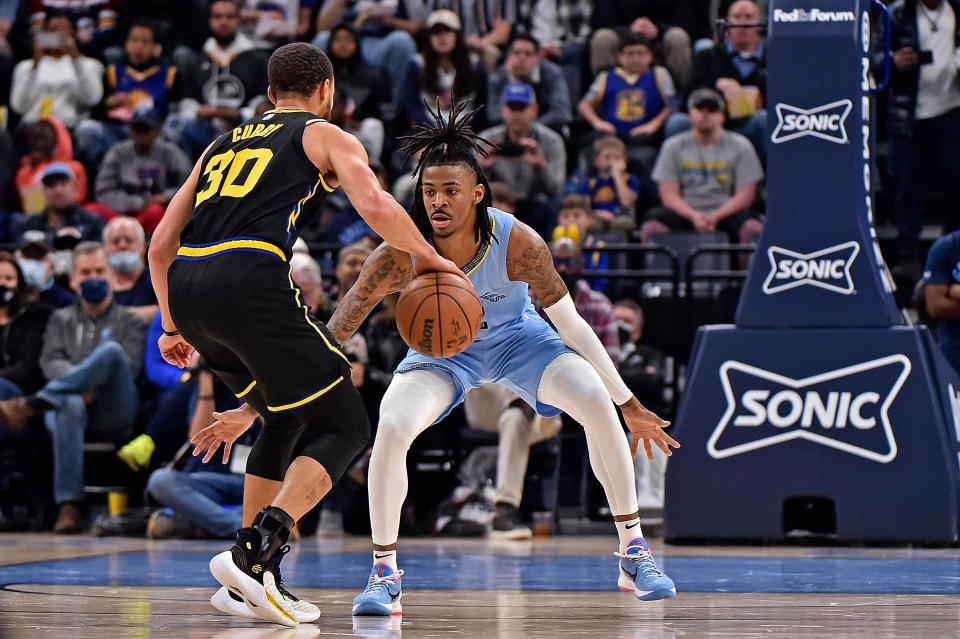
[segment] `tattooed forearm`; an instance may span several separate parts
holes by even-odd
[[[391,247],[383,245],[371,254],[365,262],[358,280],[338,304],[336,309],[327,326],[339,343],[343,344],[353,335],[376,305],[388,294],[401,289],[411,280],[413,269],[412,264],[408,255]]]
[[[527,281],[545,308],[551,306],[567,294],[567,288],[554,268],[553,259],[549,249],[543,239],[527,226],[517,223],[511,234],[507,255],[507,270],[509,279],[515,281]]]

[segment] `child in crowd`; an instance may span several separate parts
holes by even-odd
[[[580,194],[568,194],[563,198],[558,216],[558,225],[551,236],[553,241],[565,237],[569,238],[580,245],[583,251],[584,268],[588,270],[606,270],[610,268],[610,262],[608,253],[599,249],[603,247],[604,242],[595,238],[589,231],[596,226],[594,217],[591,211],[591,203],[587,196]],[[592,278],[588,281],[592,289],[605,293],[609,288],[609,281],[605,278]]]
[[[578,171],[573,174],[567,191],[587,196],[594,219],[593,231],[610,230],[628,234],[636,228],[635,207],[639,197],[640,181],[636,176],[627,172],[626,145],[616,136],[604,136],[595,141],[593,147],[593,175],[587,176]]]

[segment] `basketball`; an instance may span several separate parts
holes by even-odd
[[[428,357],[439,358],[451,357],[465,350],[477,336],[483,316],[483,309],[478,296],[469,282],[451,273],[427,272],[416,277],[401,291],[396,310],[396,321],[401,337],[411,348]]]

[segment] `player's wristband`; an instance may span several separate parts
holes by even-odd
[[[182,334],[179,330],[169,331],[164,330],[163,333],[166,336],[178,336]]]

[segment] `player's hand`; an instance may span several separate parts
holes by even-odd
[[[669,456],[673,454],[669,447],[679,448],[680,444],[662,430],[671,424],[662,419],[641,405],[636,398],[632,397],[628,402],[620,407],[626,424],[632,434],[631,455],[636,457],[640,440],[643,440],[645,450],[647,458],[653,460],[653,455],[651,442]]]
[[[434,271],[451,273],[460,277],[469,282],[469,279],[464,275],[462,271],[456,264],[434,252],[433,255],[429,255],[424,257],[417,257],[414,268],[414,277],[418,276],[426,272]]]
[[[180,335],[169,336],[167,335],[162,335],[157,342],[163,359],[170,364],[178,367],[182,369],[190,366],[190,358],[195,349]]]
[[[194,445],[193,456],[197,456],[204,452],[203,463],[207,463],[215,454],[222,442],[224,444],[223,463],[228,463],[232,445],[236,439],[250,428],[257,415],[249,406],[245,405],[238,408],[220,413],[215,411],[212,415],[216,421],[212,424],[196,433],[190,440]]]

